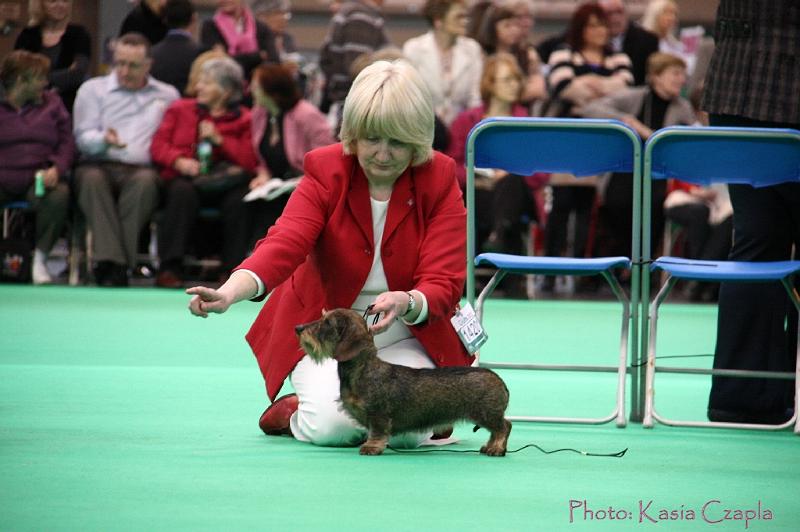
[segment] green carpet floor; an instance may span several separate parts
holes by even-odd
[[[790,433],[697,429],[585,426],[515,423],[509,448],[535,443],[546,449],[571,448],[604,453],[629,448],[624,458],[598,458],[569,453],[545,455],[531,448],[498,460],[470,453],[385,454],[379,457],[360,457],[355,449],[320,448],[285,438],[266,438],[256,424],[266,403],[263,383],[243,337],[260,305],[242,303],[225,315],[203,320],[188,315],[186,295],[144,288],[127,290],[0,285],[0,531],[232,530],[304,531],[416,530],[420,531],[637,530],[800,530],[800,438]],[[522,360],[525,353],[534,353],[537,361],[581,361],[598,364],[614,363],[618,330],[617,306],[603,302],[536,302],[490,301],[485,322],[491,338],[482,355],[489,360]],[[612,409],[614,381],[610,375],[504,371],[512,398],[509,414],[601,415]],[[713,346],[715,308],[708,306],[667,305],[663,313],[658,354],[710,353]],[[659,404],[663,414],[702,419],[708,392],[707,377],[658,376]],[[478,449],[488,435],[465,424],[456,428],[457,450]],[[746,510],[759,511],[761,516],[745,521]],[[673,520],[660,520],[662,508],[672,512]],[[709,366],[711,358],[697,358],[692,363]]]

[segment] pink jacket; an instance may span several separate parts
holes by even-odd
[[[288,161],[292,168],[302,174],[304,154],[314,149],[331,144],[336,142],[332,134],[326,118],[314,105],[305,100],[300,100],[292,109],[284,114],[283,123],[284,147]],[[268,168],[260,153],[259,147],[262,141],[269,117],[268,111],[260,106],[254,106],[252,110],[252,131],[253,145],[259,160],[259,168]]]

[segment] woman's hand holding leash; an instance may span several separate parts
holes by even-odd
[[[374,315],[382,313],[384,315],[374,325],[370,326],[370,330],[375,334],[379,334],[387,330],[391,325],[394,320],[403,317],[408,319],[412,316],[406,316],[409,310],[409,293],[402,291],[391,291],[382,293],[376,297],[375,301],[369,310],[368,315]]]

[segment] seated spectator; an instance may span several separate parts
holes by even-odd
[[[243,95],[243,72],[241,66],[229,57],[205,62],[195,88],[197,97],[178,100],[169,107],[153,139],[150,151],[154,162],[160,167],[164,186],[164,212],[158,228],[158,244],[161,267],[156,281],[158,286],[172,288],[182,286],[182,263],[200,206],[220,207],[224,238],[222,258],[223,274],[227,277],[234,266],[243,260],[247,253],[248,236],[247,217],[242,201],[258,164],[252,143],[250,111],[240,105]],[[207,154],[201,153],[204,145],[211,151]]]
[[[610,34],[609,46],[612,53],[623,53],[629,57],[631,62],[631,69],[635,85],[643,85],[646,81],[646,63],[650,55],[658,51],[659,47],[658,37],[629,19],[624,0],[599,0],[599,4],[605,12]]]
[[[174,87],[156,80],[149,75],[151,64],[149,41],[142,34],[132,33],[119,37],[114,50],[114,69],[109,75],[91,79],[81,86],[76,97],[74,112],[74,133],[83,161],[75,171],[78,202],[94,235],[95,280],[99,286],[126,286],[128,282],[128,269],[136,266],[137,241],[140,231],[150,220],[158,201],[158,174],[152,166],[149,151],[152,138],[168,105],[180,96]]]
[[[43,55],[20,50],[7,54],[0,64],[0,79],[5,95],[0,101],[0,199],[0,205],[13,201],[24,200],[31,202],[36,214],[36,238],[32,274],[33,284],[43,284],[53,282],[46,267],[47,257],[57,239],[61,235],[69,204],[69,189],[66,180],[74,158],[75,146],[71,130],[71,118],[56,92],[44,90],[48,77],[49,59]],[[36,172],[43,172],[44,191],[36,192],[35,179]]]
[[[163,19],[163,9],[167,0],[139,0],[136,6],[132,8],[123,21],[119,33],[120,36],[130,33],[138,33],[144,35],[152,45],[159,43],[166,35],[168,28]]]
[[[502,0],[499,4],[510,9],[513,11],[518,25],[520,29],[521,37],[520,41],[525,46],[529,46],[533,44],[533,29],[535,25],[534,10],[533,0]]]
[[[290,68],[282,65],[262,65],[255,70],[251,86],[255,105],[252,111],[252,133],[253,143],[259,162],[256,177],[248,184],[251,190],[265,184],[272,178],[286,179],[301,176],[304,157],[309,151],[335,142],[326,118],[315,106],[303,99]],[[267,232],[281,214],[290,194],[285,194],[270,201],[256,201],[252,203],[254,238],[251,238],[250,247]]]
[[[493,6],[485,13],[478,40],[487,56],[499,52],[508,53],[515,57],[521,70],[525,75],[521,101],[530,104],[537,100],[543,99],[547,94],[545,81],[542,74],[541,63],[536,49],[528,43],[527,36],[518,22],[516,12],[508,7]]]
[[[256,19],[253,13],[244,0],[217,0],[217,6],[212,19],[203,22],[201,30],[201,43],[208,48],[218,48],[224,51],[241,65],[248,77],[254,68],[265,61],[272,62],[279,62],[279,55],[276,46],[274,33],[264,24]]]
[[[188,80],[183,92],[188,97],[196,97],[196,85],[202,71],[203,65],[211,60],[230,57],[225,52],[219,49],[212,49],[202,53],[196,57],[191,66],[189,71]]]
[[[448,128],[456,117],[464,110],[478,106],[480,102],[479,87],[483,60],[480,45],[472,39],[466,37],[467,9],[463,0],[427,0],[423,13],[433,29],[423,35],[407,40],[403,47],[403,55],[420,73],[427,83],[432,95],[436,114]]]
[[[523,235],[527,228],[522,219],[535,221],[540,219],[534,194],[547,180],[547,176],[540,174],[524,177],[497,169],[476,169],[475,193],[476,209],[477,244],[481,250],[520,254],[524,254]],[[448,153],[457,163],[456,175],[463,190],[466,184],[465,153],[466,140],[472,127],[484,118],[503,116],[528,116],[527,108],[520,103],[524,77],[515,58],[509,54],[499,53],[487,58],[480,84],[482,106],[462,112],[452,125]],[[523,278],[519,276],[509,276],[504,282],[503,288],[512,295],[521,296],[525,294]]]
[[[275,40],[275,47],[278,54],[279,61],[283,63],[291,61],[298,51],[292,35],[286,31],[288,23],[291,18],[291,7],[290,0],[255,0],[251,6],[253,13],[257,19],[265,25],[273,32]]]
[[[384,28],[384,18],[380,11],[383,0],[345,0],[336,11],[331,20],[328,31],[320,52],[319,63],[326,80],[320,109],[325,113],[329,113],[331,106],[335,105],[334,114],[338,117],[331,122],[339,124],[339,111],[352,83],[351,70],[352,63],[359,55],[376,51],[388,45],[389,41]]]
[[[659,39],[659,49],[663,52],[679,56],[682,49],[681,43],[674,34],[678,23],[678,8],[674,0],[651,0],[647,5],[641,20],[641,26],[645,29],[656,35]]]
[[[598,4],[592,2],[581,5],[575,12],[569,22],[565,46],[553,52],[550,57],[548,80],[551,96],[547,111],[550,116],[566,117],[579,115],[581,108],[593,100],[612,94],[623,89],[632,83],[633,79],[630,68],[630,59],[624,54],[611,52],[609,46],[609,28],[605,13]],[[551,176],[552,206],[547,225],[546,255],[551,256],[561,256],[566,250],[568,221],[571,213],[575,212],[575,231],[572,256],[582,257],[586,256],[591,214],[595,199],[595,189],[596,181],[586,177],[578,179],[569,174],[557,173]],[[544,279],[543,290],[552,290],[555,279],[549,276]]]
[[[30,2],[29,25],[18,36],[14,47],[45,55],[50,59],[50,67],[49,81],[61,97],[67,109],[71,111],[78,88],[84,81],[88,73],[91,54],[91,38],[85,27],[70,22],[72,2],[68,0],[35,0]]]
[[[164,39],[152,48],[153,63],[151,73],[154,78],[169,84],[176,88],[182,94],[187,85],[191,65],[198,55],[203,51],[203,47],[195,41],[194,34],[197,23],[197,14],[191,0],[168,0],[163,10],[165,23],[169,29]]]
[[[616,118],[630,125],[644,141],[658,128],[676,125],[689,125],[695,122],[695,114],[691,104],[680,95],[686,80],[686,65],[682,59],[674,55],[655,52],[648,61],[648,85],[625,88],[612,95],[594,101],[583,107],[583,116],[594,118]],[[631,249],[633,183],[631,173],[614,173],[609,180],[600,212],[602,221],[609,231],[609,248],[604,253],[611,255],[628,255]],[[666,194],[666,180],[657,180],[653,182],[651,209],[652,217],[652,242],[657,243],[661,238],[664,225],[663,206]]]

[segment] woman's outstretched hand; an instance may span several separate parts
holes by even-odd
[[[196,316],[207,318],[209,313],[213,313],[220,314],[225,312],[233,302],[228,296],[218,290],[201,286],[187,288],[186,293],[193,296],[190,300],[188,307],[191,313]]]

